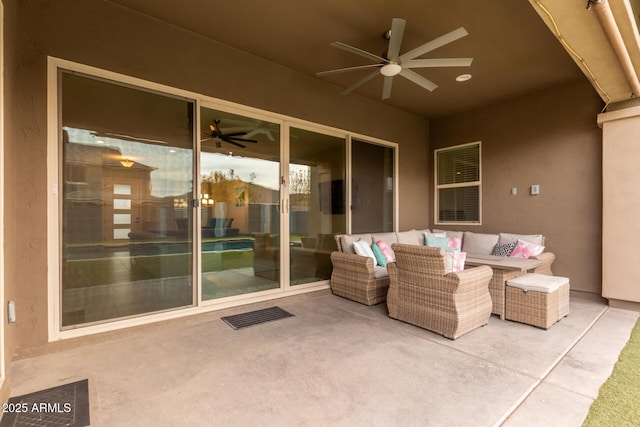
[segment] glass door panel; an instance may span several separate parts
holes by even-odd
[[[203,107],[201,111],[200,128],[201,150],[200,158],[201,172],[200,204],[201,222],[201,262],[202,300],[208,300],[280,288],[280,176],[280,126],[273,123]]]
[[[333,235],[346,232],[346,198],[345,187],[346,165],[346,142],[345,138],[326,135],[311,131],[291,127],[290,132],[289,190],[289,216],[290,284],[294,285],[330,279],[332,267],[330,259],[331,252],[337,249]]]
[[[194,305],[193,276],[192,208],[193,156],[194,102],[66,72],[60,72],[60,82],[62,151],[62,256],[61,323],[63,328]]]
[[[393,216],[394,210],[394,187],[393,183],[394,171],[394,152],[393,148],[353,139],[351,144],[352,150],[352,233],[389,232],[394,230]]]

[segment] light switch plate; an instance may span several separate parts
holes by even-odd
[[[532,185],[530,191],[531,195],[538,195],[540,192],[540,186],[538,185]]]

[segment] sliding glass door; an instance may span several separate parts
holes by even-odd
[[[352,233],[385,232],[394,231],[394,184],[395,152],[392,147],[380,145],[352,138],[351,148],[352,170],[352,200],[351,205]]]
[[[61,322],[63,328],[194,305],[193,268],[192,209],[194,102],[129,87],[68,72],[59,74],[62,168],[62,233]]]
[[[330,279],[332,267],[330,259],[331,252],[337,249],[333,235],[346,232],[346,138],[342,136],[333,136],[291,126],[289,149],[290,154],[289,165],[289,222],[290,284],[294,286],[306,283]]]
[[[335,235],[347,232],[348,220],[351,214],[352,232],[391,231],[394,226],[394,148],[355,139],[350,140],[346,132],[216,102],[193,99],[156,90],[58,68],[57,80],[59,179],[59,246],[59,327],[64,330],[214,302],[224,304],[250,295],[260,297],[327,284],[331,276],[330,252],[336,250]]]
[[[271,122],[204,107],[200,111],[200,215],[202,300],[208,300],[264,291],[280,288],[281,202],[280,125]]]

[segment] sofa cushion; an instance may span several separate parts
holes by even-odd
[[[344,235],[340,237],[342,252],[351,254],[355,254],[355,251],[353,249],[353,243],[361,239],[368,242],[370,246],[373,242],[370,234],[353,234],[351,235]]]
[[[445,230],[435,229],[434,228],[433,233],[445,233],[446,236],[452,238],[450,237],[458,238],[462,239],[464,235],[464,232],[460,231],[453,231]]]
[[[543,245],[543,237],[541,234],[531,235],[527,235],[507,233],[499,233],[499,243],[513,243],[511,242],[517,243],[518,240],[521,240],[539,245]]]
[[[388,277],[388,272],[386,267],[379,266],[375,266],[374,269],[374,278],[377,279],[381,278]]]
[[[508,257],[513,251],[517,244],[517,242],[503,243],[498,242],[495,246],[493,250],[492,255],[499,256]]]
[[[394,243],[398,243],[398,240],[397,233],[393,232],[388,232],[386,233],[378,233],[372,234],[372,242],[375,243],[381,240],[385,242],[389,247]]]
[[[353,243],[353,249],[356,254],[360,256],[368,257],[372,259],[374,263],[374,266],[377,265],[377,260],[371,248],[371,244],[363,239],[361,239]]]
[[[499,234],[489,234],[468,232],[464,232],[464,235],[462,247],[462,251],[473,254],[486,255],[491,255],[495,246],[498,242],[499,238]]]
[[[420,231],[413,229],[413,230],[402,232],[397,232],[398,241],[397,243],[417,245],[425,245],[424,234],[427,230]]]
[[[539,245],[522,240],[519,239],[514,249],[510,255],[510,257],[523,258],[527,259],[532,256],[536,256],[541,254],[544,250],[544,246]]]

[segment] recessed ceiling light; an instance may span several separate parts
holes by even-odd
[[[96,143],[99,144],[104,144],[104,141],[102,140],[96,140]]]
[[[471,74],[463,74],[456,77],[456,81],[460,82],[464,82],[469,80],[473,77],[472,76]]]

